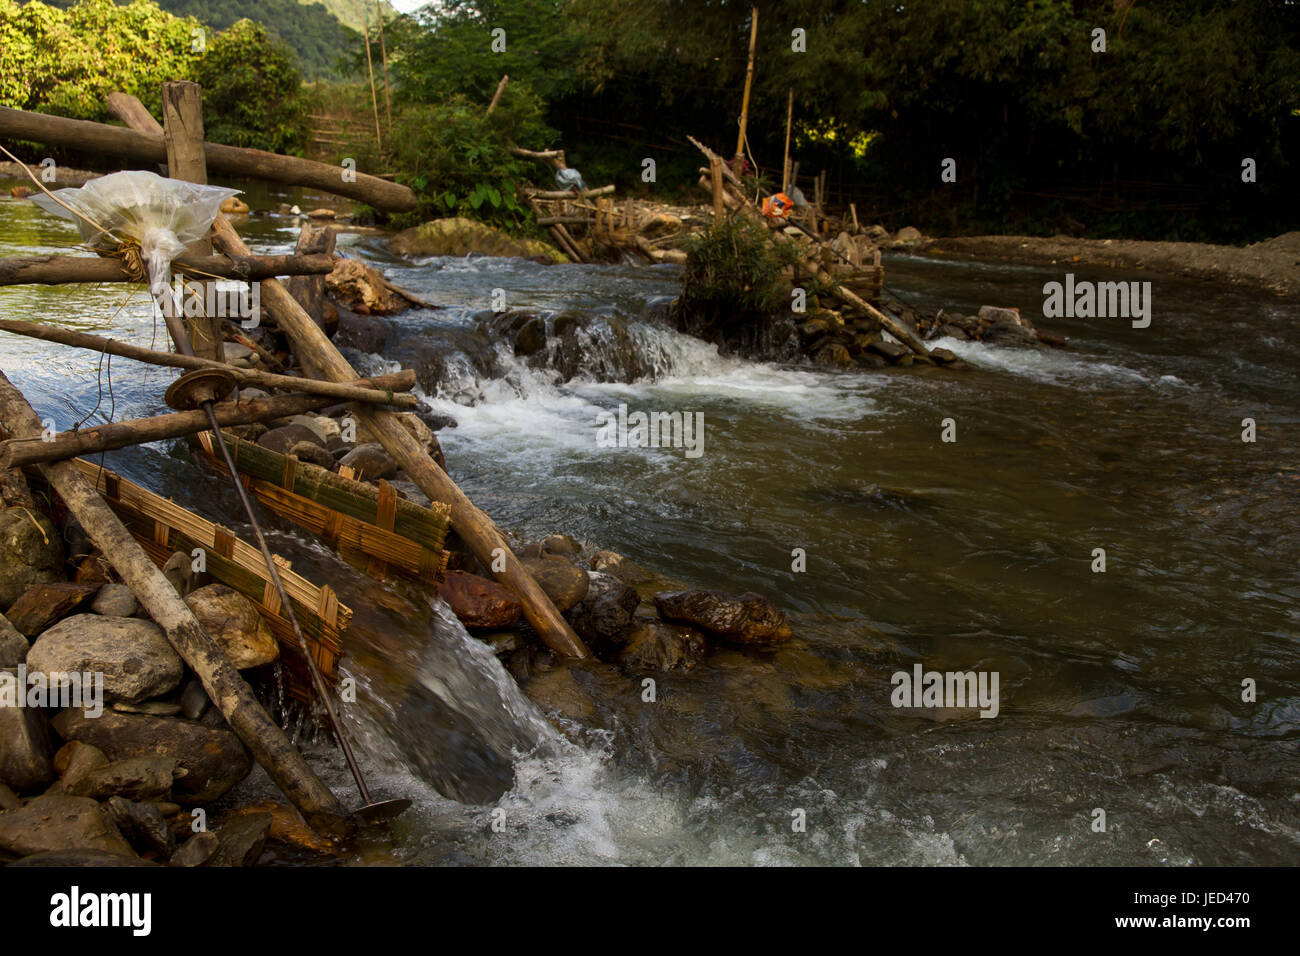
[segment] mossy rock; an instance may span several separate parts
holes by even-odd
[[[400,233],[392,239],[392,246],[399,254],[415,256],[461,256],[476,254],[499,257],[542,258],[555,263],[563,263],[569,261],[564,255],[547,243],[532,239],[516,239],[486,224],[459,217],[429,221]]]

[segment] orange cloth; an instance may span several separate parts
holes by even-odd
[[[786,218],[792,213],[794,204],[792,199],[784,193],[778,192],[764,201],[761,210],[764,216],[775,218]]]

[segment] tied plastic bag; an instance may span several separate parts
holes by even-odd
[[[93,179],[80,188],[65,188],[51,194],[121,240],[131,238],[139,242],[141,253],[152,289],[160,284],[165,287],[171,262],[183,252],[187,244],[204,238],[220,211],[220,203],[241,190],[192,183],[163,177],[149,171],[128,170]],[[48,195],[31,197],[42,208],[56,215],[76,221],[83,240],[97,253],[110,254],[117,251],[118,242],[75,215]]]
[[[557,170],[555,178],[558,186],[564,190],[570,190],[575,188],[583,192],[587,191],[587,187],[578,169],[568,168]]]

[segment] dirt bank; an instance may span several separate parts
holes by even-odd
[[[1065,237],[982,236],[924,240],[916,248],[927,253],[1013,260],[1030,263],[1087,264],[1129,269],[1143,269],[1233,283],[1261,286],[1282,295],[1300,295],[1300,232],[1292,232],[1244,247],[1196,243],[1077,239]]]

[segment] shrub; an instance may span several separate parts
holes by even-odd
[[[686,242],[687,260],[677,305],[693,330],[707,338],[731,340],[746,327],[768,322],[775,314],[789,310],[789,285],[782,279],[781,270],[797,261],[797,251],[773,243],[766,228],[742,219],[727,218]]]

